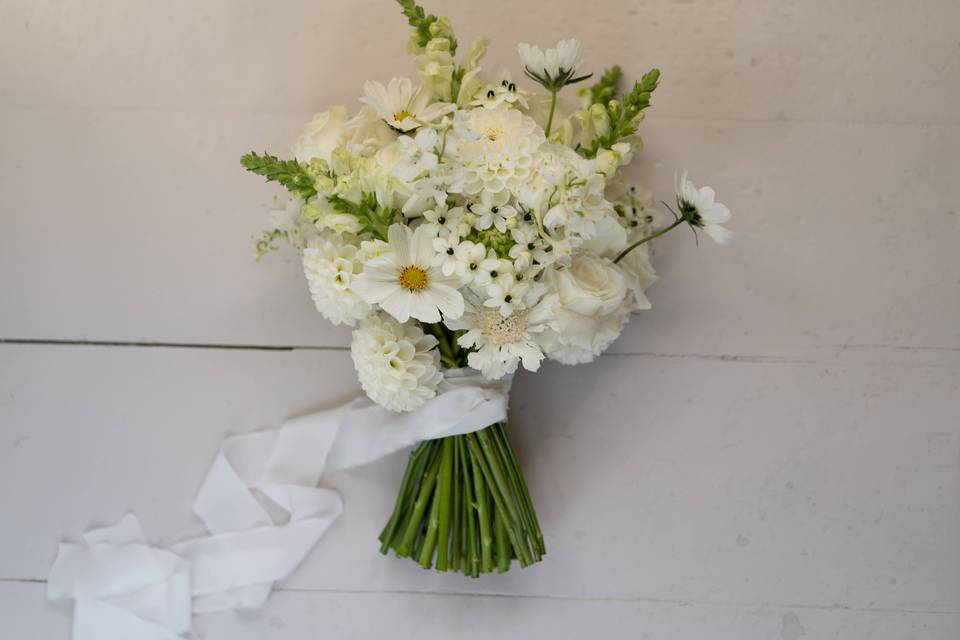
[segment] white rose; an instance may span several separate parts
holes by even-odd
[[[616,257],[627,245],[627,233],[619,221],[612,216],[606,216],[595,223],[595,233],[593,237],[583,243],[581,249],[587,253],[612,259]]]
[[[545,352],[550,359],[567,365],[587,363],[606,350],[620,334],[629,316],[628,311],[624,307],[604,316],[588,317],[569,311],[558,310],[555,324],[556,330],[552,329],[545,331],[542,339]]]
[[[314,158],[319,158],[329,163],[333,151],[341,142],[347,120],[347,107],[340,105],[316,114],[293,146],[293,155],[299,162],[308,162]]]
[[[645,294],[645,290],[656,281],[658,277],[652,265],[650,244],[646,243],[631,250],[618,264],[628,278],[630,292],[627,301],[632,310],[641,310],[650,309],[651,305]]]
[[[362,156],[369,157],[384,147],[396,140],[397,134],[377,115],[376,111],[369,106],[365,106],[352,118],[346,123],[345,132],[345,143],[350,152]]]
[[[622,271],[608,259],[602,258],[587,254],[580,254],[573,257],[569,268],[553,272],[553,282],[559,297],[561,307],[569,311],[590,317],[610,314],[621,306],[627,291],[627,281]]]

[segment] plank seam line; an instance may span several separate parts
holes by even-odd
[[[0,344],[23,345],[78,346],[107,347],[160,348],[187,349],[240,350],[290,352],[297,350],[336,351],[348,351],[350,347],[303,345],[262,345],[240,344],[145,341],[113,341],[91,340],[49,339],[0,339]]]
[[[275,587],[276,592],[309,594],[384,595],[449,597],[485,597],[503,599],[524,599],[569,602],[582,602],[673,605],[680,606],[701,606],[719,608],[764,609],[846,611],[858,613],[881,613],[935,615],[960,615],[960,610],[871,607],[857,607],[840,604],[827,605],[803,603],[712,601],[676,598],[628,597],[606,596],[568,596],[552,594],[517,594],[490,592],[470,592],[390,589],[380,590]],[[48,580],[33,578],[10,578],[0,577],[0,583],[27,584],[45,585]]]
[[[0,345],[108,347],[127,348],[189,349],[274,352],[292,353],[296,351],[347,352],[351,348],[344,346],[295,345],[273,345],[140,341],[125,341],[5,338],[0,340]],[[661,359],[685,359],[753,364],[790,364],[825,366],[888,366],[953,369],[960,367],[960,363],[939,363],[880,361],[846,361],[838,359],[813,359],[797,357],[723,354],[671,353],[642,351],[628,352],[607,352],[600,355],[611,358],[642,357]],[[952,347],[921,347],[872,346],[868,348],[885,348],[895,350],[955,353],[960,349]]]
[[[296,110],[241,108],[236,109],[212,107],[177,107],[146,105],[59,105],[14,103],[0,104],[0,109],[14,111],[40,111],[55,112],[72,111],[81,112],[186,114],[205,115],[243,115],[257,117],[294,117],[309,120],[311,112]],[[955,128],[960,127],[960,123],[956,122],[932,120],[860,120],[821,118],[799,118],[768,116],[721,116],[671,115],[661,114],[656,117],[656,121],[662,121],[714,123],[774,124],[778,123],[809,125],[926,127]]]

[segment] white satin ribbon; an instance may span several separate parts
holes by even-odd
[[[136,516],[130,513],[113,526],[87,531],[81,543],[61,543],[48,580],[49,599],[74,599],[73,640],[176,640],[189,631],[191,614],[263,606],[274,584],[292,573],[344,509],[338,492],[317,486],[325,471],[360,466],[423,440],[477,431],[506,418],[510,378],[492,383],[471,370],[448,371],[436,397],[415,412],[393,413],[362,397],[330,410],[288,420],[278,429],[226,438],[195,499],[194,510],[209,532],[208,536],[186,540],[165,549],[149,546]],[[281,519],[270,515],[282,511]]]

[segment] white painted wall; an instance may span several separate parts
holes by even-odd
[[[450,16],[462,41],[485,33],[494,38],[489,62],[515,66],[514,43],[578,35],[594,70],[617,62],[636,75],[656,64],[665,74],[643,129],[647,147],[636,172],[666,195],[675,167],[713,185],[735,213],[736,244],[723,250],[680,233],[660,243],[653,310],[636,317],[609,355],[584,368],[549,367],[518,379],[512,415],[515,436],[548,538],[549,556],[537,567],[474,581],[422,572],[409,562],[379,557],[373,542],[394,496],[403,456],[332,479],[349,501],[346,515],[261,614],[199,619],[198,638],[232,639],[520,637],[955,639],[960,636],[960,60],[960,4],[950,0],[903,2],[800,0],[528,2],[456,0],[427,7]],[[344,396],[355,386],[343,331],[333,330],[313,310],[294,258],[276,254],[257,265],[248,238],[263,227],[271,189],[240,169],[237,158],[251,148],[284,152],[312,112],[337,101],[353,105],[363,79],[413,73],[402,53],[407,27],[388,1],[1,0],[0,5],[0,487],[0,635],[23,640],[68,638],[69,615],[43,601],[43,584],[57,541],[135,508],[156,542],[170,542],[196,530],[189,502],[222,436],[267,425]],[[22,341],[225,344],[238,349],[36,344]],[[256,345],[312,347],[283,351],[256,350]]]

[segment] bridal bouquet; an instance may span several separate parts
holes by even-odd
[[[258,259],[283,239],[300,253],[309,289],[318,311],[329,321],[354,327],[351,354],[362,387],[371,400],[394,413],[424,411],[451,386],[480,380],[505,392],[517,367],[535,372],[545,358],[571,365],[592,361],[617,338],[632,312],[651,308],[644,291],[656,280],[649,241],[683,224],[726,243],[730,214],[708,187],[697,188],[681,173],[676,181],[675,208],[654,209],[648,189],[627,183],[620,173],[642,145],[637,132],[661,75],[655,68],[621,94],[622,71],[613,66],[588,85],[579,41],[568,39],[547,50],[520,43],[518,56],[528,87],[507,73],[489,75],[479,66],[489,42],[480,38],[463,51],[448,20],[427,14],[411,0],[398,0],[412,28],[408,45],[419,80],[366,81],[360,107],[353,115],[342,105],[316,114],[294,146],[292,160],[251,153],[242,158],[243,167],[287,188],[291,198],[272,212],[272,228],[255,242]],[[412,558],[425,567],[471,575],[508,569],[514,558],[524,567],[543,558],[545,541],[504,421],[480,429],[422,441],[411,454],[394,510],[380,536],[381,551]]]

